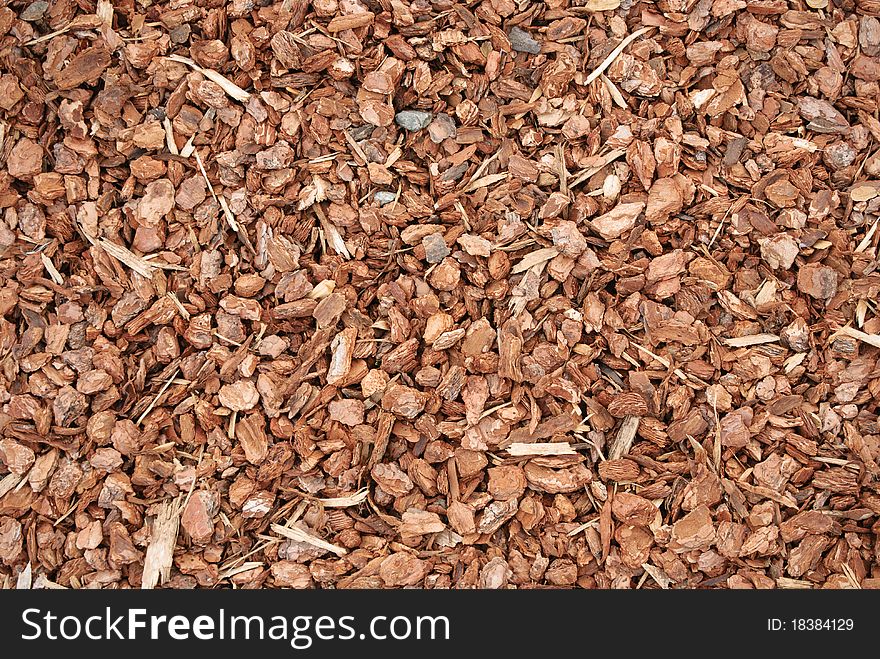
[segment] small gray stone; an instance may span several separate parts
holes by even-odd
[[[39,0],[29,5],[20,15],[21,20],[30,22],[37,21],[43,18],[49,6],[48,3],[42,0]]]
[[[447,246],[445,241],[440,233],[435,233],[425,236],[422,240],[422,244],[425,250],[426,260],[430,263],[439,263],[443,261],[445,257],[450,254],[450,250]]]
[[[471,164],[469,162],[465,162],[451,167],[442,173],[441,180],[446,181],[455,181],[460,180]]]
[[[513,27],[508,35],[512,47],[514,51],[535,54],[541,53],[541,45],[527,32],[517,27]]]
[[[185,23],[172,29],[169,34],[172,42],[176,44],[183,44],[189,39],[191,32],[191,26],[187,23]]]
[[[408,131],[415,132],[419,131],[427,127],[432,122],[432,116],[429,112],[420,111],[406,110],[397,113],[395,119],[397,124]]]
[[[825,163],[835,171],[843,169],[852,164],[857,154],[854,148],[845,142],[842,141],[826,146],[823,156]]]
[[[374,200],[381,205],[385,205],[392,202],[396,199],[396,194],[392,192],[386,191],[379,191],[374,194]]]

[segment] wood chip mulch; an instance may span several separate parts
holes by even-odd
[[[11,1],[0,7],[0,586],[7,588],[475,588],[851,588],[880,586],[878,219],[880,215],[880,3],[876,0],[311,0]]]

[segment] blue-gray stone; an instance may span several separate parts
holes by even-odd
[[[420,131],[430,125],[432,118],[431,113],[422,111],[404,110],[396,114],[395,119],[396,123],[403,128],[409,131],[414,132]]]
[[[49,3],[42,0],[34,2],[24,9],[20,15],[21,20],[30,22],[42,19],[49,7]]]
[[[512,47],[514,51],[535,54],[541,53],[541,45],[527,32],[516,26],[511,29],[508,35]]]
[[[385,205],[392,202],[396,199],[396,194],[392,192],[386,191],[379,191],[374,194],[374,200],[381,205]]]
[[[430,263],[439,263],[443,261],[445,257],[449,255],[450,251],[441,233],[435,233],[425,236],[422,240],[422,244],[425,250],[426,260]]]

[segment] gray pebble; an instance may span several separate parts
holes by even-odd
[[[836,171],[848,167],[855,160],[857,153],[854,148],[845,142],[841,141],[830,145],[826,146],[823,156],[825,163],[832,169]]]
[[[470,166],[470,162],[465,162],[451,167],[442,173],[441,180],[446,181],[458,181],[463,176]]]
[[[397,124],[408,131],[415,132],[419,131],[427,127],[432,122],[432,116],[429,112],[407,110],[396,113],[395,119]]]
[[[368,139],[376,127],[370,124],[364,124],[364,125],[353,127],[349,129],[349,132],[355,141],[360,141]]]
[[[541,45],[527,32],[517,27],[513,27],[508,35],[512,47],[514,51],[535,54],[541,53]]]
[[[385,205],[392,202],[396,199],[396,194],[392,192],[386,191],[379,191],[374,194],[374,200],[381,205]]]
[[[451,253],[445,241],[440,233],[434,233],[426,236],[422,239],[422,244],[425,250],[426,260],[430,263],[440,263],[443,259]]]
[[[189,39],[191,32],[191,25],[185,23],[172,29],[169,34],[172,42],[176,44],[183,44]]]
[[[48,2],[41,0],[34,2],[22,11],[20,16],[21,20],[30,22],[42,19],[49,7]]]

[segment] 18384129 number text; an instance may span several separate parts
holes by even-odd
[[[854,628],[854,620],[850,618],[792,618],[783,620],[779,618],[770,618],[767,622],[769,631],[852,631]]]

